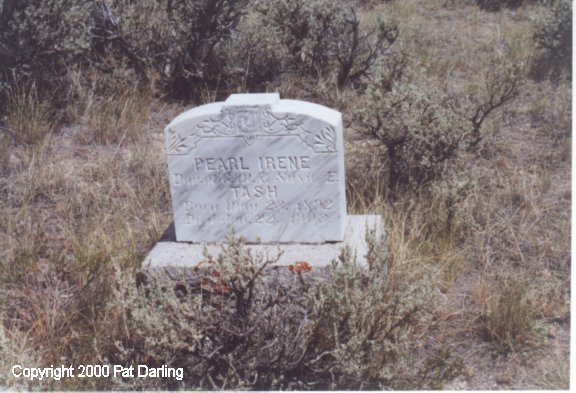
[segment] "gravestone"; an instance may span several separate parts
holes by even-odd
[[[165,129],[166,144],[176,237],[177,241],[200,242],[218,242],[233,233],[252,243],[317,243],[329,241],[342,241],[347,222],[344,173],[342,119],[340,112],[315,104],[293,100],[281,100],[278,94],[232,94],[226,101],[201,106],[188,111],[175,118]]]
[[[290,265],[303,260],[313,267],[327,267],[347,246],[360,264],[365,264],[368,251],[367,233],[372,230],[378,239],[383,235],[382,218],[377,215],[347,215],[346,208],[342,116],[337,111],[309,102],[281,99],[277,93],[269,94],[233,94],[224,102],[216,102],[191,109],[174,118],[165,129],[165,138],[174,222],[147,256],[142,266],[143,271],[186,272],[206,258],[204,254],[218,255],[229,234],[243,237],[253,255],[276,254],[281,251],[277,267]]]

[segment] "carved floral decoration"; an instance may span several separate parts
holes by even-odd
[[[226,137],[240,137],[248,145],[253,144],[258,137],[281,136],[296,136],[316,153],[331,153],[336,152],[336,133],[334,127],[327,125],[315,133],[304,126],[304,116],[291,114],[274,114],[269,106],[240,106],[223,108],[220,114],[207,118],[199,123],[188,137],[182,137],[181,134],[172,129],[167,130],[170,133],[168,147],[169,154],[173,155],[186,154],[191,150],[195,148],[198,141],[203,138]]]

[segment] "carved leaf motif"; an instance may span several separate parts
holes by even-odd
[[[269,118],[274,119],[269,122],[269,127],[265,132],[269,134],[279,134],[288,131],[296,131],[303,125],[303,121],[297,116],[290,115],[286,115],[283,117],[275,115],[268,111]]]
[[[234,133],[232,129],[226,120],[228,119],[227,113],[223,112],[222,114],[216,117],[212,117],[199,123],[198,128],[205,134],[216,134],[228,136]]]
[[[316,147],[326,152],[336,152],[336,137],[334,128],[330,126],[323,128],[317,136],[316,134],[315,143]]]
[[[173,129],[170,129],[169,131],[171,135],[169,145],[169,149],[170,153],[178,153],[182,150],[188,147],[185,143],[186,137],[181,137],[180,133],[176,133]]]
[[[221,136],[234,137],[241,137],[247,145],[252,145],[258,137],[267,135],[286,136],[296,136],[305,144],[317,153],[331,153],[336,151],[336,134],[334,128],[326,125],[318,134],[304,127],[303,115],[283,114],[274,115],[268,107],[261,112],[261,118],[251,118],[247,116],[239,118],[237,111],[230,109],[224,109],[220,114],[208,117],[193,127],[189,136],[183,137],[173,129],[169,129],[170,136],[168,149],[171,154],[179,154],[184,150],[189,151],[196,148],[196,143],[201,139]],[[257,112],[245,110],[257,116]],[[239,125],[238,121],[243,121],[244,126]]]
[[[251,145],[255,142],[256,138],[254,135],[247,135],[243,136],[244,141],[249,145]]]
[[[303,123],[299,122],[301,123],[291,123],[287,125],[286,126],[286,130],[293,131],[297,129]]]

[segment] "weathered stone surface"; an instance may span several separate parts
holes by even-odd
[[[165,129],[169,174],[177,242],[222,242],[232,232],[253,243],[318,243],[343,240],[347,221],[343,153],[342,116],[339,112],[316,104],[293,100],[281,100],[278,94],[233,94],[224,102],[213,103],[194,108],[176,117]]]
[[[314,271],[328,267],[333,260],[337,260],[343,248],[348,246],[360,265],[365,265],[368,248],[366,237],[368,231],[374,231],[374,235],[377,240],[382,238],[384,232],[382,218],[377,215],[366,215],[362,216],[348,216],[345,234],[342,242],[318,244],[285,244],[275,245],[251,244],[246,246],[254,257],[258,254],[274,258],[281,250],[282,254],[275,266],[287,266],[303,260],[309,263]],[[205,259],[204,250],[216,257],[221,251],[222,244],[195,244],[176,242],[172,226],[164,236],[149,253],[143,263],[142,268],[143,272],[154,273],[158,271],[177,274],[185,271],[193,276],[193,267]]]

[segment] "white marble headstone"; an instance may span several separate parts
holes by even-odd
[[[320,105],[296,100],[281,100],[278,94],[234,94],[225,101],[196,107],[177,116],[165,129],[169,174],[177,241],[198,242],[221,242],[231,233],[244,238],[248,242],[275,243],[317,243],[329,241],[342,241],[347,221],[344,174],[342,118],[340,113]]]

